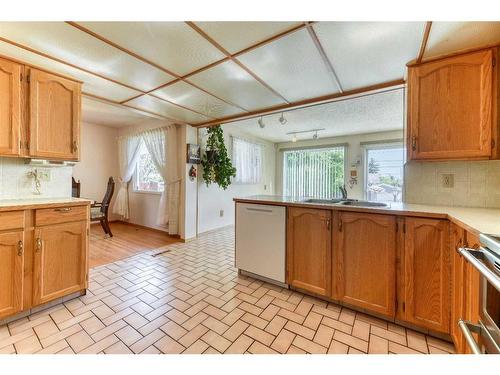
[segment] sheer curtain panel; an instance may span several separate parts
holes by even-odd
[[[235,183],[246,184],[257,184],[262,182],[262,157],[263,149],[262,145],[232,136],[232,161],[233,165],[236,169],[236,176],[234,180]]]

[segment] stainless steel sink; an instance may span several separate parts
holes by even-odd
[[[385,203],[380,202],[364,201],[342,201],[337,204],[342,205],[360,207],[388,207],[389,205]]]
[[[310,199],[306,199],[301,202],[310,203],[329,204],[337,204],[343,201],[341,200],[343,199],[318,199],[312,198]]]

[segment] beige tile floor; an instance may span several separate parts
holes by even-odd
[[[0,327],[0,353],[104,353],[108,354],[155,353],[401,353],[452,353],[454,348],[451,344],[334,304],[238,275],[234,267],[233,250],[234,244],[233,231],[228,229],[206,235],[186,244],[180,243],[166,246],[167,252],[153,257],[158,252],[150,251],[110,264],[92,269],[88,294]]]

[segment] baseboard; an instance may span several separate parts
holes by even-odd
[[[138,228],[150,230],[155,232],[165,234],[169,236],[169,237],[176,238],[180,239],[180,235],[177,234],[173,235],[168,233],[168,231],[166,231],[156,228],[138,224],[125,221],[121,220],[116,220],[116,222],[122,223],[128,225],[133,226]]]
[[[235,224],[231,224],[217,228],[211,229],[203,232],[199,232],[198,235],[204,235],[212,233],[223,230],[228,229],[235,226],[233,225]]]

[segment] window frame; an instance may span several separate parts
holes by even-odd
[[[404,200],[405,183],[404,174],[404,166],[406,162],[406,153],[404,141],[403,139],[398,139],[396,140],[390,140],[369,142],[362,144],[363,166],[363,197],[366,201],[368,198],[368,164],[369,162],[368,157],[368,153],[370,150],[374,150],[395,149],[399,148],[404,149],[402,153],[403,157],[402,163],[403,167],[401,199],[402,203]],[[391,202],[392,203],[401,203],[399,202]]]
[[[344,170],[343,177],[343,185],[347,186],[348,177],[349,155],[349,143],[337,143],[335,144],[326,144],[306,146],[292,147],[283,148],[278,151],[281,153],[281,192],[284,196],[285,188],[285,153],[291,151],[303,151],[310,150],[310,151],[326,149],[343,148],[344,150],[344,161],[343,166]]]
[[[265,155],[265,146],[261,143],[257,141],[252,140],[237,136],[231,135],[231,161],[234,167],[234,143],[235,139],[239,141],[245,142],[259,147],[261,155],[260,156],[260,180],[256,182],[249,182],[237,181],[238,169],[236,172],[236,176],[232,179],[232,183],[236,185],[256,185],[263,184],[264,180],[265,169],[265,161],[264,163]]]
[[[135,166],[134,171],[132,178],[132,190],[134,193],[141,194],[148,194],[159,195],[163,194],[163,191],[155,191],[139,189],[138,187],[139,185],[139,163],[140,155]],[[149,152],[146,147],[143,140],[141,139],[139,147],[144,149],[148,154]],[[153,165],[155,169],[157,168]],[[139,152],[141,151],[140,149]]]

